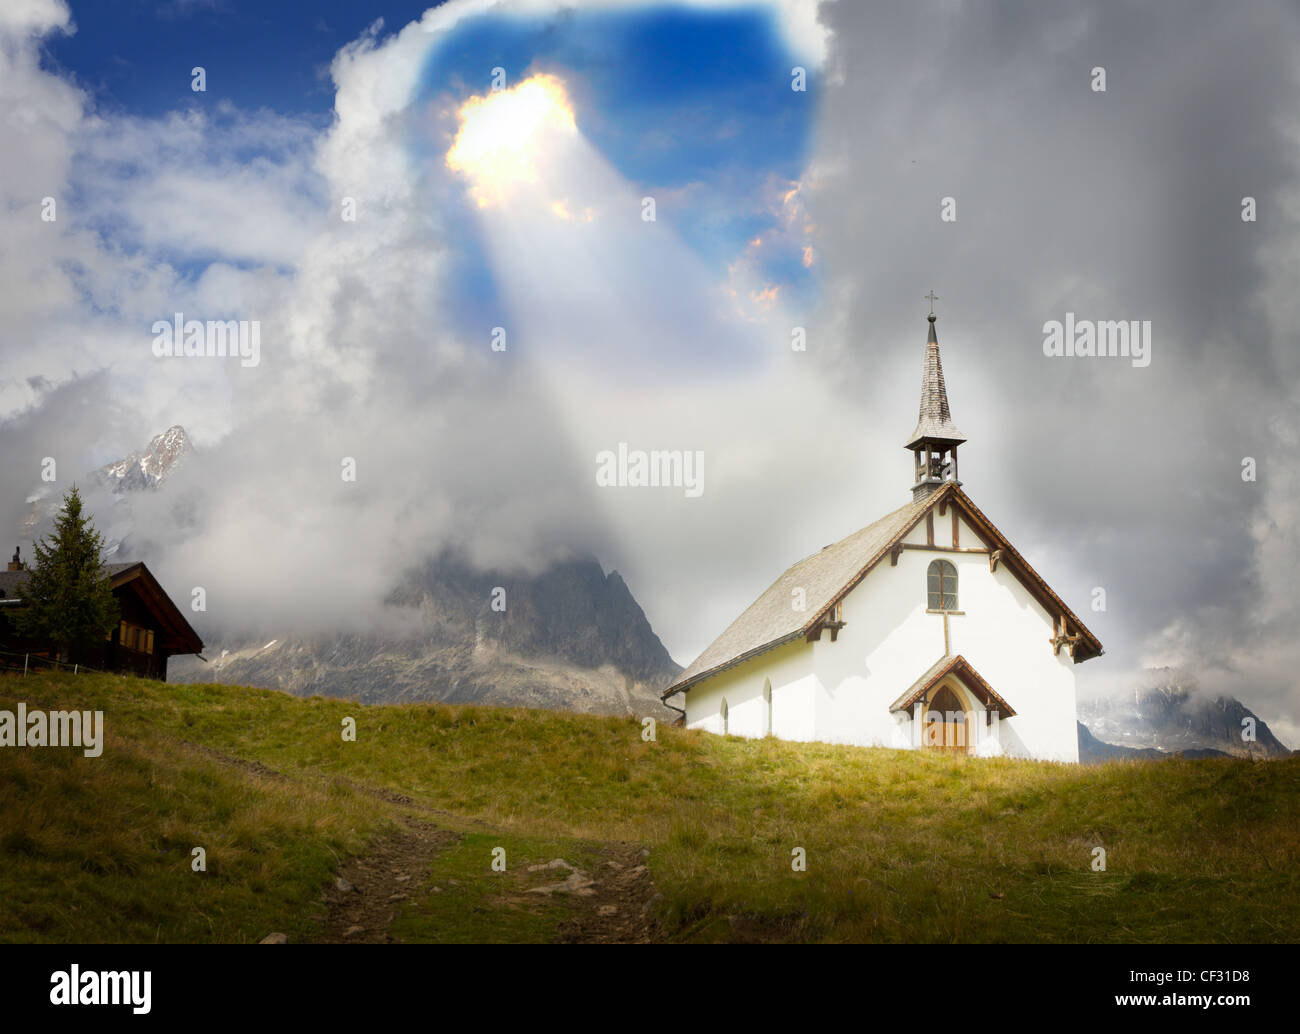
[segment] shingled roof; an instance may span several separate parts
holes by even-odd
[[[1000,560],[1025,585],[1049,613],[1062,615],[1076,631],[1078,642],[1072,654],[1076,663],[1102,653],[1101,643],[977,507],[954,481],[947,481],[933,494],[908,504],[789,568],[749,607],[663,692],[664,699],[686,690],[704,679],[741,663],[754,656],[807,635],[904,537],[928,510],[944,502],[959,507],[980,537],[1000,554]],[[794,588],[804,589],[806,610],[794,611],[792,603]]]
[[[25,583],[30,572],[28,568],[18,571],[0,571],[0,599],[14,600],[22,597],[21,588]],[[135,563],[117,563],[104,565],[104,571],[109,577],[113,577],[135,566]]]
[[[854,577],[871,565],[897,536],[905,532],[930,507],[933,497],[911,502],[844,539],[800,561],[788,569],[689,666],[665,692],[666,697],[683,690],[708,675],[739,663],[755,654],[803,636]],[[806,610],[793,610],[793,589],[804,589]]]
[[[943,655],[925,672],[890,706],[890,712],[909,711],[916,702],[927,700],[930,691],[947,675],[954,673],[970,688],[986,707],[998,711],[1001,718],[1015,717],[1017,712],[989,684],[962,655]]]
[[[162,627],[167,648],[175,653],[201,653],[203,642],[183,614],[143,562],[107,563],[102,569],[111,580],[114,591],[131,582],[136,591],[149,602]],[[29,569],[0,572],[0,603],[21,607],[23,587],[30,573]]]
[[[929,330],[923,367],[918,424],[905,447],[910,449],[927,440],[949,444],[961,444],[967,440],[953,423],[946,391],[935,327],[935,318],[932,314],[929,318]]]

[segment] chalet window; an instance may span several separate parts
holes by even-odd
[[[927,578],[928,584],[928,609],[954,611],[958,609],[957,585],[957,573],[954,565],[946,560],[935,560],[929,565]]]
[[[720,714],[722,719],[723,733],[725,735],[729,733],[729,721],[728,706],[724,697],[721,704]]]
[[[142,652],[152,654],[154,650],[154,631],[137,626],[121,620],[119,628],[118,642],[124,648],[137,652]]]

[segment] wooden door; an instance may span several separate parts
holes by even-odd
[[[924,744],[929,748],[946,752],[964,754],[968,752],[969,738],[969,726],[964,708],[951,688],[945,685],[934,694],[926,707]]]

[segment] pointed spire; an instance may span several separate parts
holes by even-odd
[[[938,445],[955,445],[967,441],[952,421],[945,385],[935,327],[936,317],[933,313],[929,317],[929,331],[924,362],[918,423],[905,448],[914,449],[929,442]]]

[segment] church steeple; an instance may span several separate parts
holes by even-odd
[[[912,490],[914,500],[920,500],[935,491],[947,480],[957,481],[957,446],[967,441],[953,423],[947,398],[935,326],[936,317],[932,311],[929,317],[929,331],[924,360],[918,423],[905,447],[914,453],[915,480]],[[929,296],[933,307],[934,296],[932,291]]]

